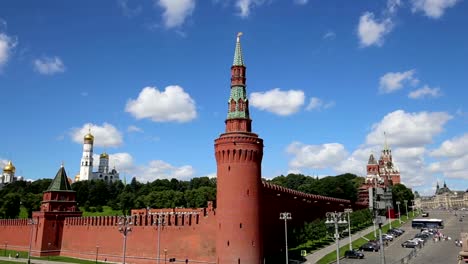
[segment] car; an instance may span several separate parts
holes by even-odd
[[[377,252],[379,250],[379,246],[377,244],[371,243],[367,242],[369,243],[366,243],[361,246],[360,246],[359,250],[362,251],[370,251]]]
[[[404,248],[415,248],[418,244],[417,242],[410,240],[404,242],[400,245]]]
[[[388,237],[390,241],[393,241],[394,237],[394,235],[390,234],[386,233],[388,234],[384,234],[384,236]]]
[[[427,212],[423,212],[422,215],[422,217],[428,217],[429,215],[429,213]]]
[[[362,252],[355,250],[349,250],[345,251],[345,255],[344,253],[345,258],[351,258],[362,259],[364,258],[364,254]]]
[[[382,240],[385,241],[393,241],[393,236],[385,234],[382,235]]]
[[[419,244],[424,244],[425,239],[424,241],[424,239],[415,237],[415,238],[410,241],[414,241],[418,243]]]
[[[429,239],[431,235],[426,233],[419,233],[421,234],[417,234],[416,233],[415,238],[420,238],[424,240],[425,240]]]
[[[393,235],[395,237],[399,237],[402,233],[395,230],[388,230],[387,233]]]

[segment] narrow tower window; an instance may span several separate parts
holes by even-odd
[[[231,245],[230,244],[229,239],[227,242],[227,246]]]
[[[242,223],[240,223],[240,228],[242,228]]]

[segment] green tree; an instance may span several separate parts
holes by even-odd
[[[9,193],[3,197],[3,203],[1,209],[1,210],[3,214],[3,218],[7,218],[11,219],[12,218],[16,218],[19,216],[20,208],[21,197],[20,194],[16,193]]]
[[[26,209],[28,215],[28,219],[32,217],[32,212],[35,211],[39,211],[42,199],[42,195],[41,194],[27,193],[21,197],[21,202],[22,206]]]
[[[400,209],[400,210],[404,211],[402,206],[405,206],[404,203],[405,200],[409,202],[414,199],[414,195],[411,190],[404,185],[402,184],[396,184],[392,186],[392,195],[394,206],[394,208],[397,208],[396,202],[399,201],[401,202]]]

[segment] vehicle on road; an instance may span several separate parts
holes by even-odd
[[[348,250],[346,251],[345,252],[345,258],[351,258],[362,259],[364,258],[364,254],[362,252],[355,250]]]
[[[412,222],[412,227],[415,228],[435,228],[440,229],[444,228],[444,224],[442,219],[437,219],[431,218],[433,219],[413,219]]]
[[[410,240],[408,240],[404,242],[400,245],[404,248],[415,248],[418,244],[417,242]]]
[[[428,212],[424,212],[420,215],[423,217],[429,217],[429,213]]]
[[[377,252],[379,249],[379,245],[372,243],[369,242],[364,244],[358,249],[361,251],[370,251]]]
[[[389,235],[385,234],[382,235],[382,240],[385,241],[393,241],[393,237]]]

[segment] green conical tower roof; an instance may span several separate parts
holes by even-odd
[[[63,165],[61,165],[61,167],[58,171],[54,179],[48,188],[47,191],[72,191],[72,189],[67,177],[66,172]]]
[[[237,40],[235,50],[234,58],[233,62],[233,66],[244,66],[244,62],[243,59],[241,46],[240,41],[240,37],[242,34],[242,32],[239,32],[237,35]]]

